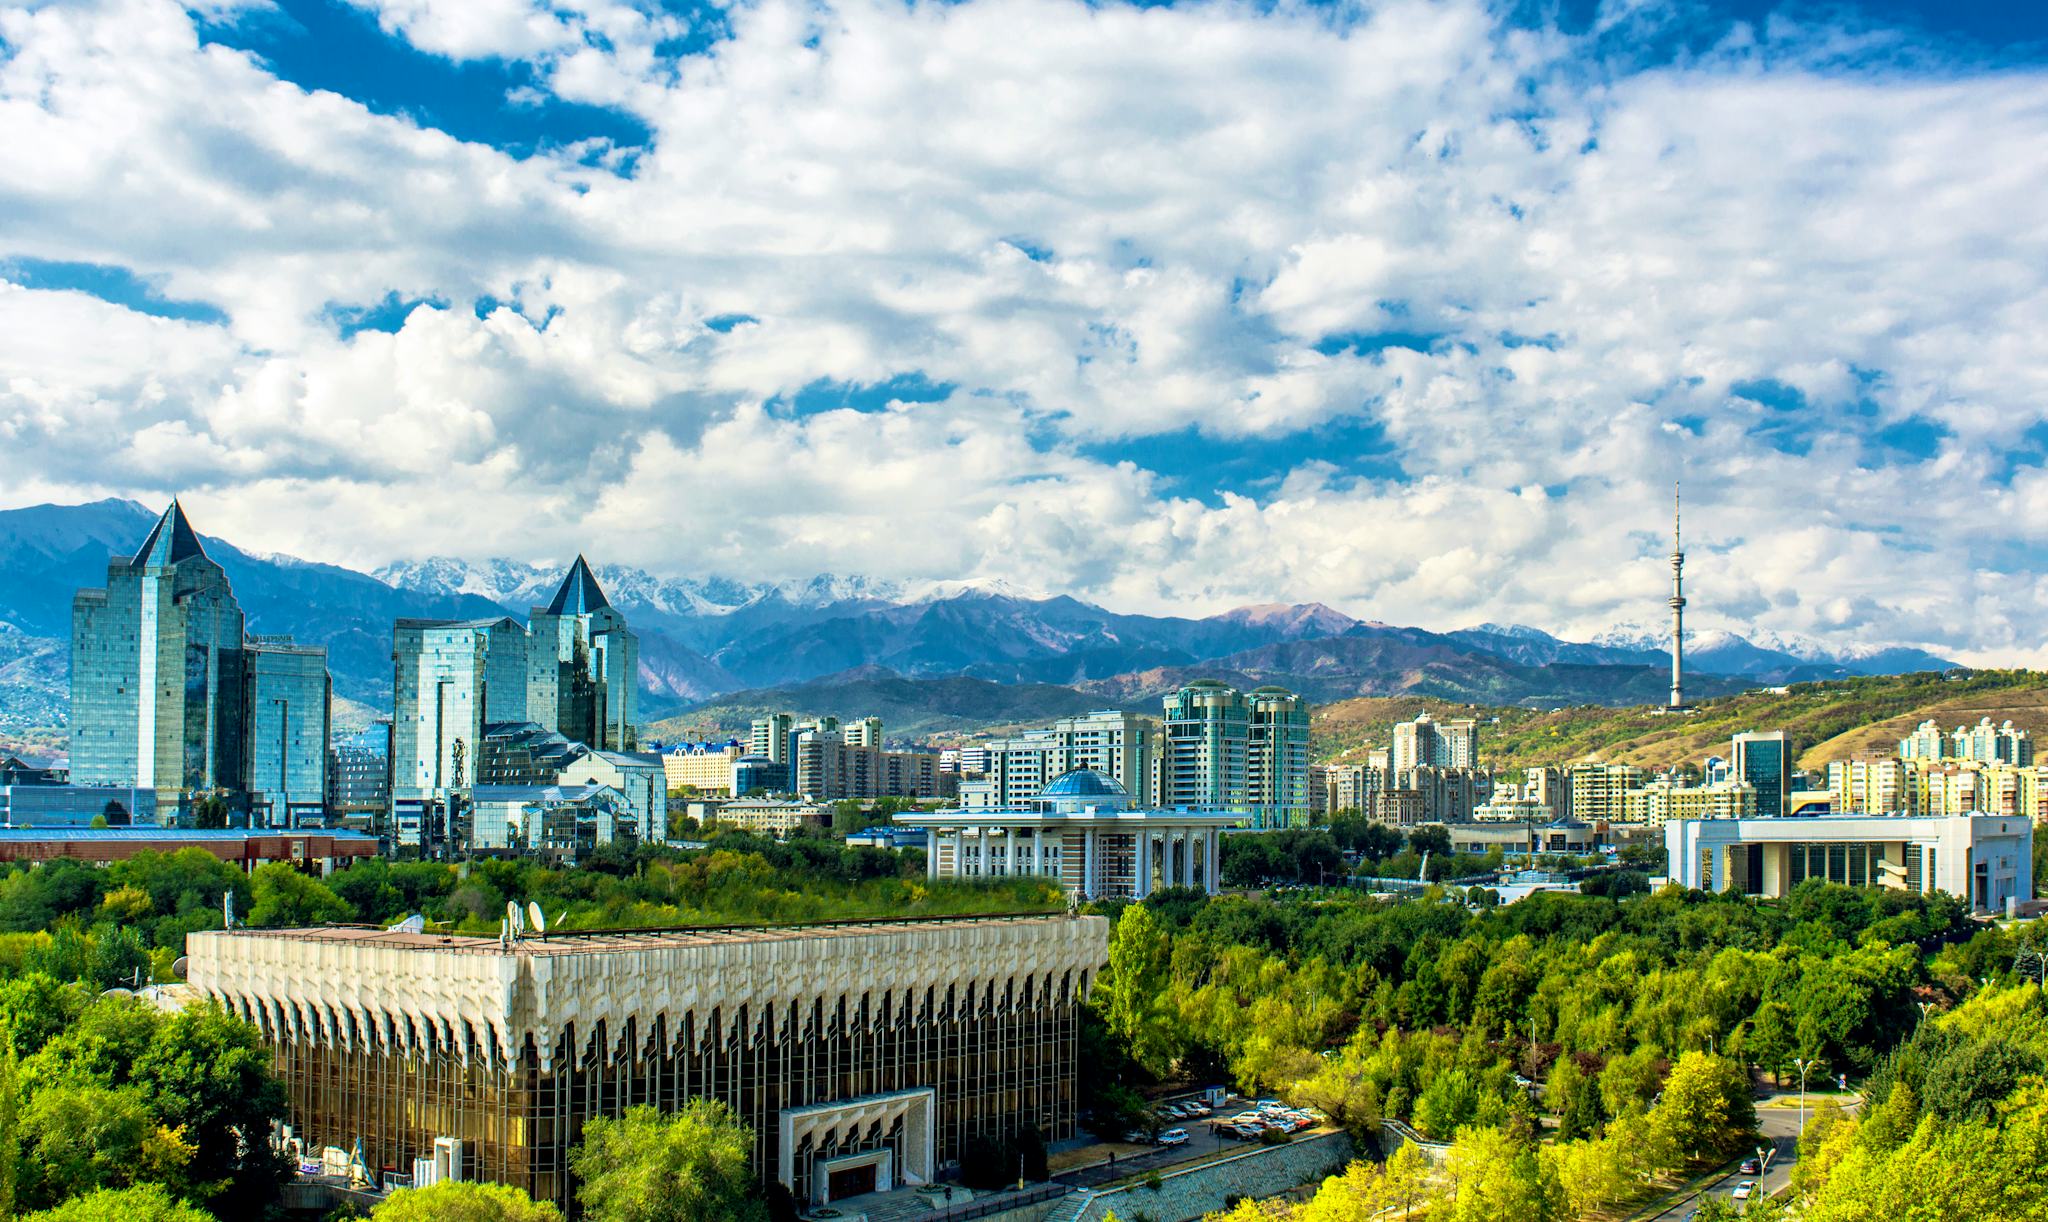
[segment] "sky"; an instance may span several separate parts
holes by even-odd
[[[1673,484],[1681,480],[1693,621],[1844,642],[1925,644],[1972,663],[2048,663],[2048,6],[1996,3],[1545,2],[1076,4],[1067,0],[751,0],[672,7],[624,0],[93,0],[0,4],[0,506],[180,495],[201,529],[246,548],[364,567],[435,555],[627,563],[669,576],[998,580],[1129,610],[1202,614],[1245,603],[1321,601],[1355,615],[1433,628],[1517,622],[1576,637],[1665,616]]]

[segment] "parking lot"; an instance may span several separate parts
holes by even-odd
[[[1162,1118],[1161,1130],[1179,1128],[1188,1133],[1188,1141],[1181,1145],[1145,1147],[1134,1143],[1111,1145],[1115,1160],[1096,1162],[1054,1175],[1054,1180],[1077,1187],[1094,1187],[1148,1171],[1168,1169],[1176,1165],[1237,1150],[1256,1148],[1258,1142],[1224,1135],[1219,1129],[1222,1123],[1253,1106],[1253,1101],[1230,1095],[1209,1116],[1192,1119]],[[1178,1102],[1186,1096],[1162,1101]]]

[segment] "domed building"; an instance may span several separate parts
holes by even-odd
[[[1057,878],[1071,895],[1081,899],[1142,898],[1165,886],[1198,886],[1212,894],[1220,889],[1220,836],[1244,820],[1242,813],[1144,808],[1120,781],[1092,769],[1073,769],[1048,781],[1033,798],[1014,807],[965,807],[896,816],[897,825],[925,828],[930,836],[926,859],[930,878],[1043,876]]]

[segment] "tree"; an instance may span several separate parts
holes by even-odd
[[[577,1198],[589,1216],[619,1222],[766,1222],[766,1207],[754,1194],[754,1177],[750,1167],[755,1135],[727,1105],[703,1098],[690,1100],[680,1111],[665,1114],[650,1106],[634,1106],[617,1119],[598,1117],[585,1124],[582,1142],[569,1152],[570,1168],[582,1183]]]
[[[1755,1108],[1746,1078],[1731,1060],[1696,1051],[1683,1054],[1665,1084],[1663,1097],[1651,1114],[1654,1123],[1677,1149],[1688,1152],[1696,1159],[1707,1153],[1721,1154],[1737,1149],[1756,1128]]]
[[[1601,1121],[1598,1086],[1579,1067],[1575,1059],[1568,1055],[1559,1059],[1546,1085],[1543,1103],[1560,1118],[1559,1137],[1563,1142],[1590,1136]]]
[[[493,1182],[441,1182],[422,1188],[399,1189],[371,1211],[371,1222],[561,1222],[562,1215],[552,1203],[536,1202],[517,1188]]]
[[[303,873],[289,863],[273,862],[257,868],[252,878],[254,903],[247,916],[250,926],[298,927],[350,920],[355,915],[352,907],[321,882]]]
[[[285,1090],[271,1072],[272,1055],[254,1026],[214,1005],[194,1005],[161,1019],[156,1033],[133,1067],[133,1080],[147,1098],[159,1124],[180,1131],[195,1149],[188,1171],[195,1183],[211,1186],[203,1203],[229,1217],[258,1216],[293,1171],[288,1159],[269,1148],[268,1134],[288,1117]],[[122,1002],[139,1010],[141,1003]]]
[[[1136,903],[1125,907],[1112,930],[1109,947],[1109,969],[1102,980],[1102,1011],[1110,1031],[1126,1042],[1134,1059],[1153,1075],[1162,1075],[1172,1066],[1181,1026],[1163,1005],[1170,978],[1171,942],[1149,907]]]
[[[230,811],[229,805],[223,796],[218,794],[208,794],[195,800],[192,807],[195,828],[204,829],[221,829],[226,827]]]
[[[145,1185],[127,1188],[99,1190],[71,1200],[49,1210],[23,1215],[21,1222],[215,1222],[210,1214],[178,1199],[160,1185]]]
[[[1559,1142],[1545,1151],[1553,1164],[1567,1207],[1567,1217],[1582,1218],[1610,1208],[1631,1198],[1640,1188],[1625,1152],[1617,1149],[1614,1139]]]
[[[1655,1053],[1645,1047],[1634,1052],[1611,1058],[1599,1076],[1599,1088],[1603,1110],[1610,1116],[1619,1116],[1632,1109],[1639,1111],[1645,1109],[1657,1091],[1661,1080]]]
[[[1553,1166],[1538,1156],[1534,1146],[1518,1143],[1499,1129],[1474,1127],[1461,1130],[1450,1152],[1447,1173],[1455,1188],[1447,1211],[1431,1210],[1432,1222],[1442,1213],[1444,1222],[1547,1222],[1562,1218],[1565,1204]]]

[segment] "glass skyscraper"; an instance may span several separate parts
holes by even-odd
[[[293,644],[289,638],[255,637],[246,642],[244,666],[247,678],[248,778],[252,825],[291,828],[323,824],[331,719],[331,686],[324,649]]]
[[[323,806],[329,702],[325,649],[297,646],[282,638],[246,639],[244,614],[221,567],[209,558],[179,504],[174,500],[133,557],[109,562],[105,588],[78,590],[73,605],[70,732],[72,784],[84,786],[128,786],[155,791],[159,815],[167,822],[188,812],[193,797],[222,791],[237,809],[246,807],[250,790],[281,794],[287,810],[294,801],[308,814]]]
[[[629,751],[636,749],[638,639],[619,612],[611,606],[584,558],[579,555],[548,605],[530,610],[526,719],[599,750]]]
[[[178,503],[172,503],[133,558],[109,562],[105,589],[82,589],[74,596],[71,686],[71,775],[73,784],[127,786],[156,790],[160,810],[176,811],[187,794],[241,787],[243,730],[242,655],[244,616],[222,569],[208,558]]]

